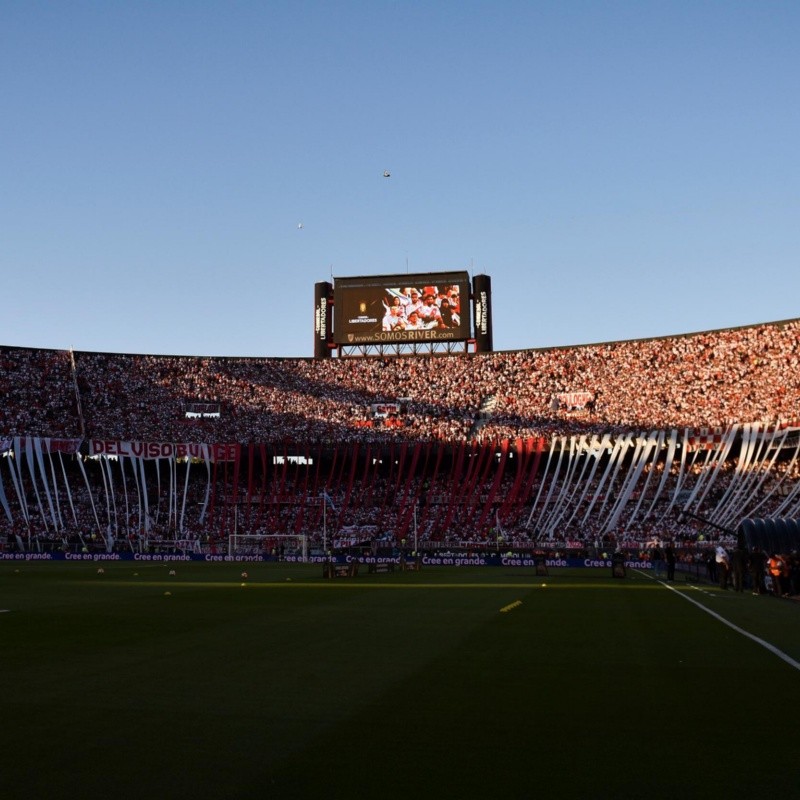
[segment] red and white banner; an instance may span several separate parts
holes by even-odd
[[[719,428],[702,428],[694,429],[693,434],[688,435],[687,444],[688,449],[700,449],[711,450],[716,448],[722,443],[724,430]]]
[[[371,404],[371,412],[374,417],[387,417],[391,415],[396,415],[400,413],[400,403],[377,403],[375,404]]]
[[[124,456],[145,459],[160,459],[185,458],[207,460],[213,462],[236,462],[240,445],[236,444],[210,444],[166,443],[128,441],[114,440],[89,440],[89,456]]]
[[[77,453],[81,444],[82,439],[64,439],[40,437],[26,437],[16,437],[19,442],[19,447],[25,449],[29,443],[40,442],[42,452],[47,453],[54,453],[58,452],[70,454]],[[14,443],[15,437],[0,437],[0,453],[5,452],[11,449]]]
[[[560,393],[556,395],[560,405],[570,410],[579,410],[585,408],[593,399],[593,393],[588,391],[574,391],[572,392]]]

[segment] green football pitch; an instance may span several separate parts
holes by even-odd
[[[441,568],[324,581],[320,566],[292,564],[104,564],[47,564],[2,562],[0,566],[0,666],[3,740],[0,773],[2,798],[325,798],[630,797],[800,797],[800,771],[797,744],[800,703],[800,603],[731,592],[682,578],[671,588],[635,570],[616,580],[605,570],[553,570],[546,578],[520,568]]]

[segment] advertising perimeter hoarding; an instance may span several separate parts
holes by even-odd
[[[422,343],[465,341],[470,338],[470,286],[468,272],[458,271],[340,278],[334,278],[334,342],[343,345],[356,345]]]

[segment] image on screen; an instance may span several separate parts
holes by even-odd
[[[469,338],[470,325],[469,310],[469,278],[466,272],[432,273],[335,279],[335,305],[334,340],[341,344],[381,344],[450,341],[460,341]]]

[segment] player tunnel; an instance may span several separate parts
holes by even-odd
[[[738,529],[739,541],[743,540],[749,550],[758,547],[766,553],[789,553],[800,550],[800,520],[785,518],[762,518],[752,519],[748,518],[741,522]]]

